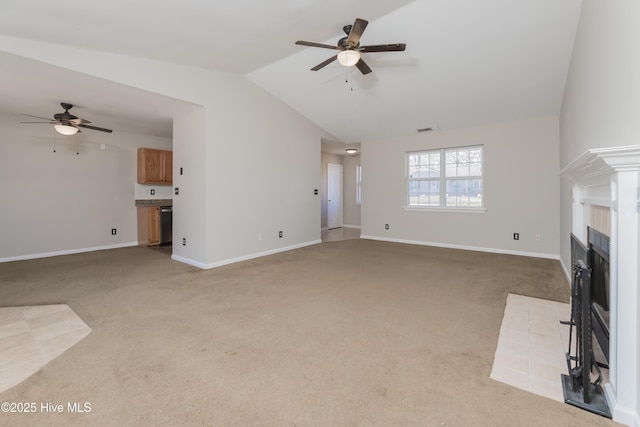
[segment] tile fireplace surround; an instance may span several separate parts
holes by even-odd
[[[610,339],[609,382],[606,387],[606,397],[614,420],[623,424],[640,427],[640,321],[640,272],[637,265],[640,255],[640,145],[589,150],[561,171],[561,176],[570,180],[573,186],[572,221],[572,233],[585,243],[588,213],[593,206],[608,207],[610,214]]]

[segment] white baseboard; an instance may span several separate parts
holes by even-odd
[[[640,413],[638,412],[638,408],[623,407],[617,403],[616,395],[611,384],[605,384],[605,398],[612,414],[613,421],[625,425],[633,427],[640,427]]]
[[[565,274],[567,280],[569,284],[570,287],[571,285],[571,275],[567,267],[563,261],[561,257],[560,260],[560,261],[562,269]]]
[[[486,248],[482,247],[448,244],[434,242],[418,241],[401,239],[383,238],[375,236],[361,235],[360,239],[366,239],[399,243],[428,246],[465,250],[503,254],[542,258],[547,259],[560,260],[559,255],[533,252],[516,251],[493,248]]]
[[[304,247],[322,243],[321,239],[308,242],[305,242],[298,244],[252,254],[211,263],[203,263],[185,258],[176,255],[172,255],[171,259],[181,262],[203,269],[210,269],[226,265],[261,257],[274,254],[288,251]]]
[[[15,261],[26,260],[73,254],[103,250],[122,248],[127,247],[138,246],[138,241],[111,245],[83,248],[81,248],[51,252],[32,254],[4,258],[0,258],[0,263]]]
[[[181,257],[174,254],[172,254],[170,259],[180,262],[202,269],[207,269],[207,264],[192,260],[188,258]]]
[[[361,226],[357,225],[350,225],[344,224],[341,226],[335,228],[346,228],[361,229]],[[322,226],[321,231],[327,231],[331,229],[327,227],[323,227]]]

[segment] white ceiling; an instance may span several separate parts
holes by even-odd
[[[582,0],[312,0],[160,1],[154,0],[91,2],[76,0],[53,2],[46,0],[3,0],[0,35],[98,50],[243,74],[345,143],[410,134],[423,127],[450,128],[559,113]],[[171,116],[190,106],[186,103],[8,54],[0,51],[0,111],[49,117],[60,111],[59,101],[75,103],[75,114],[104,127],[171,137]],[[360,44],[407,43],[406,52],[372,53],[362,55],[374,72],[365,76],[334,63],[316,72],[308,70],[336,53],[331,50],[294,45],[297,39],[334,45],[343,35],[342,27],[358,17],[370,21]]]

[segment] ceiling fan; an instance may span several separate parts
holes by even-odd
[[[295,44],[300,45],[330,49],[339,50],[340,52],[314,67],[310,70],[317,71],[336,60],[345,66],[355,66],[365,75],[373,71],[364,61],[361,57],[361,53],[404,51],[407,45],[403,43],[399,43],[378,45],[360,46],[360,39],[368,23],[365,19],[356,18],[353,25],[347,25],[342,28],[347,36],[340,39],[336,46],[304,41],[296,41]]]
[[[66,135],[72,135],[81,132],[80,128],[90,129],[109,133],[113,130],[89,125],[90,121],[78,117],[68,112],[74,106],[71,104],[62,102],[61,105],[65,109],[64,113],[55,114],[53,119],[46,118],[25,114],[21,114],[24,116],[47,120],[46,122],[20,122],[23,123],[34,123],[53,124],[57,132]]]

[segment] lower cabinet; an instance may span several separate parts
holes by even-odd
[[[148,245],[160,245],[160,207],[155,206],[153,207],[148,207]]]
[[[138,241],[140,245],[156,246],[160,244],[160,206],[150,206],[148,207],[138,207]]]

